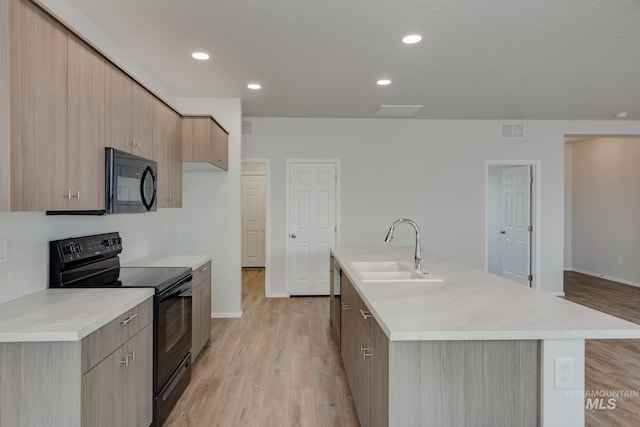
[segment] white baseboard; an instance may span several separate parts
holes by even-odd
[[[289,298],[290,296],[290,295],[285,293],[279,292],[267,292],[266,295],[267,298]]]
[[[242,311],[238,312],[212,312],[211,314],[211,318],[241,318],[243,313]]]
[[[576,268],[571,268],[569,269],[565,269],[565,271],[571,271],[576,272],[587,275],[604,279],[636,287],[640,287],[640,283],[635,282],[615,277],[592,272]]]

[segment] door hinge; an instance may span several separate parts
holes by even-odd
[[[533,227],[531,226],[532,225],[528,226],[528,231],[531,232],[533,231]]]
[[[533,277],[530,273],[530,275],[528,275],[528,281],[531,282],[533,281]]]
[[[337,233],[337,226],[334,226],[334,232]]]
[[[338,183],[337,182],[337,174],[335,174],[334,177],[334,182]]]

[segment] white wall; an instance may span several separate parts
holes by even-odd
[[[565,196],[565,201],[564,205],[565,209],[564,234],[564,269],[568,271],[572,269],[572,218],[572,179],[572,154],[573,144],[565,144],[565,160],[564,164],[565,170],[565,182],[564,186]]]
[[[423,229],[423,248],[480,268],[484,265],[484,172],[486,160],[506,160],[523,159],[540,161],[541,233],[541,277],[539,281],[541,289],[562,294],[564,207],[563,190],[564,134],[640,134],[640,122],[526,121],[526,137],[522,140],[508,140],[499,138],[500,122],[489,120],[324,119],[289,118],[252,118],[254,135],[245,135],[243,141],[243,157],[271,159],[271,193],[271,289],[273,293],[284,292],[286,275],[285,266],[285,160],[297,158],[340,158],[342,171],[341,194],[341,246],[384,246],[384,235],[392,221],[400,217],[415,219]],[[412,232],[398,232],[392,244],[412,246]]]
[[[47,288],[49,280],[49,253],[48,242],[52,240],[108,232],[118,231],[123,239],[123,251],[120,258],[123,263],[131,260],[149,255],[165,255],[177,253],[177,209],[159,209],[156,213],[136,214],[124,214],[101,216],[47,216],[42,212],[0,212],[0,241],[6,240],[8,244],[8,261],[0,264],[0,303],[7,301]]]
[[[241,317],[241,309],[241,105],[239,99],[178,98],[178,110],[184,114],[212,114],[216,119],[229,133],[229,171],[225,172],[212,170],[204,171],[183,171],[183,208],[179,214],[179,233],[178,244],[179,252],[185,254],[206,254],[212,257],[212,316],[217,317]]]
[[[573,197],[572,224],[573,245],[572,250],[572,266],[574,270],[605,277],[625,283],[640,285],[640,244],[640,192],[637,187],[640,182],[640,138],[597,138],[572,144],[572,193]]]

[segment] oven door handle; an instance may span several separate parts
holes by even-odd
[[[191,292],[192,276],[190,275],[185,278],[169,289],[163,293],[159,295],[161,302],[171,298],[177,296],[191,297]]]

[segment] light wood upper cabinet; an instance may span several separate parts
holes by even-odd
[[[209,163],[223,170],[228,170],[228,134],[209,116],[185,116],[182,120],[183,124],[182,131],[182,146],[183,162],[190,163]]]
[[[106,146],[111,147],[150,159],[152,151],[152,137],[153,115],[152,95],[114,65],[108,63],[106,70]]]
[[[105,60],[83,42],[70,34],[68,45],[68,74],[69,78],[68,93],[68,139],[67,143],[68,163],[68,186],[76,200],[69,204],[69,208],[99,210],[105,207],[105,174],[100,172],[104,169],[105,161],[105,67]]]
[[[10,1],[10,116],[11,137],[11,211],[26,211],[67,209],[69,199],[61,197],[68,192],[67,153],[67,138],[67,31],[30,2],[25,0]]]
[[[181,126],[182,122],[180,116],[159,100],[154,100],[153,141],[153,152],[152,156],[158,163],[158,208],[182,207],[182,162],[181,139]]]
[[[213,161],[215,165],[224,170],[228,170],[228,135],[225,130],[220,127],[216,122],[212,128],[213,142]]]

